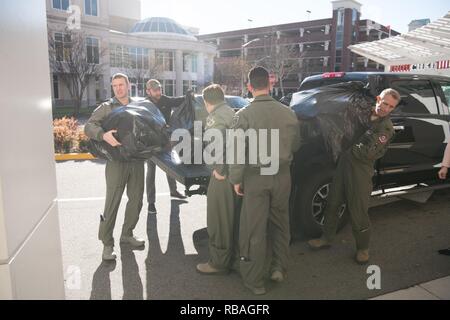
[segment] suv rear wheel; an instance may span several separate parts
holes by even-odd
[[[322,171],[312,170],[308,172],[317,172],[301,179],[299,188],[296,186],[294,198],[295,205],[293,214],[295,215],[294,222],[298,223],[297,229],[302,233],[300,234],[313,238],[318,237],[322,234],[322,230],[324,223],[324,210],[327,204],[327,199],[329,195],[331,183],[333,175],[333,169],[327,169]],[[345,204],[343,204],[339,211],[339,230],[346,224],[348,217]]]

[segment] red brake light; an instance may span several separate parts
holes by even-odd
[[[345,76],[345,72],[332,72],[330,73],[326,73],[322,74],[322,77],[325,78],[338,78],[343,77]]]

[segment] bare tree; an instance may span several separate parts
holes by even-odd
[[[283,96],[285,95],[284,88],[284,81],[291,75],[298,72],[300,67],[299,62],[300,58],[304,55],[300,53],[298,44],[287,44],[281,43],[276,34],[272,34],[272,35],[264,39],[265,43],[264,47],[265,53],[265,58],[261,59],[260,65],[262,65],[277,77],[281,92]]]
[[[233,94],[237,95],[241,94],[242,89],[241,86],[243,75],[244,79],[251,68],[251,64],[246,60],[239,57],[228,57],[226,58],[220,58],[215,62],[214,82],[223,85],[227,90],[227,94]]]
[[[148,65],[144,64],[139,68],[138,64],[129,57],[124,63],[125,67],[121,68],[121,72],[125,73],[129,77],[131,82],[138,84],[142,84],[143,95],[145,95],[145,87],[146,81],[152,78],[157,80],[162,75],[163,69],[163,65],[157,63],[157,61],[152,60],[148,62]]]
[[[81,31],[73,31],[66,28],[63,32],[48,35],[49,47],[49,58],[51,71],[59,77],[67,88],[74,102],[74,115],[78,116],[82,104],[82,100],[90,81],[101,75],[104,65],[102,62],[107,50],[98,43],[95,44],[89,41],[99,41],[88,37]]]

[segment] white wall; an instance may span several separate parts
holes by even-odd
[[[0,202],[0,298],[25,299],[64,299],[64,286],[57,205],[55,201],[56,197],[56,177],[55,172],[51,112],[51,81],[49,71],[45,0],[17,0],[3,3],[0,12],[0,43],[0,69],[9,76],[0,78],[0,85],[3,94],[8,102],[3,104],[0,113]],[[24,74],[28,75],[24,83]]]
[[[125,1],[121,0],[108,0],[109,10],[109,15],[114,16],[122,17],[124,18],[140,20],[141,18],[141,5],[140,0],[129,0]]]

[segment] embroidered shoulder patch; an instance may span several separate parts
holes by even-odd
[[[379,138],[380,143],[385,144],[387,143],[387,139],[388,140],[386,135],[380,135]]]
[[[239,115],[234,115],[233,120],[231,126],[231,128],[236,128],[239,123]]]
[[[206,123],[207,127],[212,127],[215,123],[215,121],[213,117],[208,117]]]

